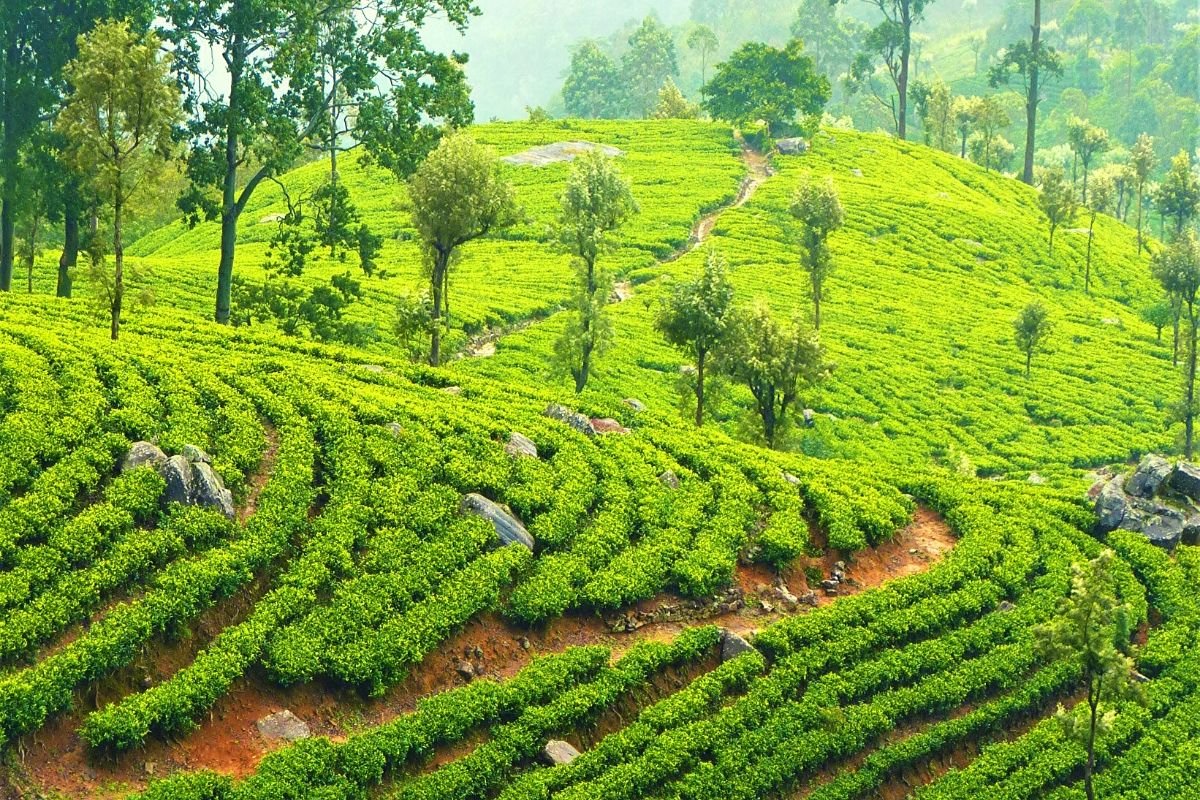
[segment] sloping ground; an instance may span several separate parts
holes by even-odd
[[[631,182],[642,210],[623,233],[619,249],[610,257],[618,273],[647,268],[686,243],[693,224],[705,212],[734,198],[744,169],[737,157],[738,148],[727,128],[708,123],[650,122],[636,125],[608,122],[480,125],[471,134],[503,155],[519,154],[532,146],[582,139],[621,149],[618,164]],[[558,195],[571,167],[568,163],[554,163],[542,167],[504,165],[528,217],[527,222],[490,239],[467,245],[450,281],[451,327],[469,333],[555,311],[571,297],[574,275],[569,258],[555,246],[548,231],[558,211]],[[395,302],[402,296],[420,291],[427,283],[403,184],[391,173],[365,164],[356,152],[340,160],[340,175],[364,221],[385,240],[379,263],[384,276],[363,278],[353,255],[331,259],[327,251],[316,252],[306,273],[308,280],[323,280],[348,270],[361,279],[367,300],[352,311],[352,318],[374,324],[385,343],[391,341]],[[133,285],[152,287],[159,303],[211,315],[219,244],[219,227],[210,222],[189,230],[181,221],[147,236],[127,248],[143,275]],[[269,240],[278,227],[278,216],[286,210],[279,187],[264,183],[254,195],[242,217],[235,274],[260,280]],[[318,160],[284,177],[293,200],[314,189],[328,177],[328,163]],[[451,338],[453,348],[466,344],[463,334]]]
[[[705,600],[735,582],[739,559],[781,565],[823,546],[848,553],[884,542],[907,523],[914,506],[890,477],[868,475],[854,465],[767,452],[725,438],[661,425],[616,401],[584,407],[592,416],[618,416],[633,432],[589,437],[542,413],[556,395],[472,378],[448,387],[443,373],[367,361],[361,352],[307,345],[203,323],[158,326],[143,318],[112,344],[79,304],[8,296],[0,326],[0,604],[0,734],[11,745],[69,711],[94,757],[134,748],[148,739],[183,735],[247,675],[281,685],[346,686],[377,695],[400,683],[461,626],[489,610],[529,626],[575,611],[615,612],[665,592]],[[199,445],[234,490],[243,514],[237,524],[193,507],[159,506],[163,481],[148,467],[120,474],[118,467],[133,440],[155,439],[168,454]],[[519,545],[495,548],[491,524],[459,513],[460,498],[474,491],[506,505],[524,521],[537,542],[535,554]],[[530,436],[540,450],[538,458],[509,455],[504,446],[514,431]],[[56,728],[53,740],[78,754],[84,743]]]
[[[831,238],[836,265],[822,310],[822,340],[838,367],[832,380],[801,399],[818,412],[815,430],[798,431],[790,445],[806,453],[913,464],[940,463],[952,469],[1024,479],[1036,471],[1046,478],[1068,480],[1080,470],[1172,447],[1175,438],[1166,421],[1178,387],[1168,348],[1140,318],[1140,311],[1158,297],[1145,256],[1137,257],[1133,231],[1105,215],[1097,221],[1091,296],[1082,292],[1086,236],[1059,230],[1053,259],[1047,253],[1048,230],[1030,188],[950,156],[879,135],[832,130],[818,135],[809,155],[774,158],[777,171],[745,206],[720,215],[709,242],[729,258],[733,282],[743,303],[764,297],[780,315],[807,314],[810,308],[787,206],[802,173],[833,177],[846,209],[846,227]],[[639,396],[660,410],[675,406],[680,358],[652,330],[654,313],[669,287],[662,280],[638,287],[638,301],[613,308],[615,346],[600,362],[593,390],[598,395]],[[554,317],[499,341],[495,358],[457,368],[511,381],[546,376],[545,358],[563,321]],[[1035,298],[1048,305],[1055,327],[1048,352],[1037,355],[1031,380],[1023,378],[1023,358],[1013,342],[1012,323],[1020,309]],[[705,256],[699,251],[670,264],[633,274],[634,283],[666,272],[679,277],[697,274]],[[750,398],[737,391],[715,414],[734,431]]]

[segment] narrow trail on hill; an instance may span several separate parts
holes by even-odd
[[[748,171],[734,199],[700,218],[693,226],[688,241],[669,255],[659,260],[660,265],[672,263],[702,247],[710,237],[722,215],[730,210],[745,206],[753,197],[758,189],[774,175],[769,156],[752,148],[741,135],[737,134],[736,139],[741,149],[741,158]],[[535,316],[506,325],[494,327],[472,338],[462,352],[462,357],[473,358],[483,358],[495,355],[497,342],[503,337],[522,330],[546,319],[562,309],[558,308],[550,314]],[[611,302],[623,302],[632,296],[633,290],[630,286],[627,292]]]
[[[94,758],[73,731],[80,721],[79,715],[65,715],[27,742],[24,771],[40,791],[52,790],[70,798],[119,798],[125,790],[108,793],[107,787],[144,787],[151,779],[182,770],[209,769],[241,779],[255,772],[263,757],[287,743],[265,740],[255,729],[256,720],[286,708],[308,723],[313,734],[340,741],[353,731],[384,724],[414,710],[420,698],[459,687],[467,681],[458,671],[467,662],[478,676],[501,680],[514,676],[536,656],[561,652],[569,647],[600,644],[610,648],[615,660],[641,641],[669,642],[688,627],[718,625],[745,637],[787,616],[811,612],[806,604],[788,612],[777,602],[769,609],[759,601],[774,597],[781,583],[797,595],[808,593],[806,567],[827,574],[842,557],[831,551],[818,558],[803,558],[781,573],[760,564],[739,566],[730,593],[743,600],[738,609],[703,613],[685,620],[641,622],[661,617],[663,611],[684,606],[687,601],[665,593],[607,617],[573,612],[532,628],[514,624],[495,613],[480,614],[423,659],[406,680],[378,699],[366,699],[352,689],[331,687],[319,681],[286,688],[271,683],[259,669],[253,669],[232,688],[188,736],[166,740],[152,736],[145,746],[110,758]],[[847,582],[841,596],[862,593],[896,579],[927,571],[949,553],[957,541],[945,520],[927,508],[918,508],[911,523],[890,541],[860,553],[846,568]],[[624,723],[610,720],[589,733],[577,743],[587,747]],[[435,753],[434,763],[446,761],[465,745],[458,743]],[[824,607],[838,601],[816,589],[815,607]],[[814,544],[825,546],[821,532],[814,530]]]

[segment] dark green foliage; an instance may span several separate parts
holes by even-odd
[[[760,43],[747,43],[732,54],[727,61],[719,65],[713,78],[704,88],[704,108],[715,118],[742,125],[761,119],[767,122],[772,133],[794,123],[798,114],[808,117],[819,116],[830,96],[829,80],[818,73],[812,58],[804,54],[803,42],[794,38],[785,48],[779,49]]]

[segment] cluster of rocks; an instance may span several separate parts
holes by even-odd
[[[484,652],[478,645],[464,648],[463,659],[459,661],[455,671],[465,680],[469,682],[475,678],[487,674],[484,662]]]
[[[778,610],[793,612],[804,606],[814,607],[818,604],[815,592],[808,591],[798,596],[793,593],[781,578],[777,578],[773,587],[762,584],[756,586],[757,597],[760,613],[767,614],[773,613]]]
[[[1098,533],[1122,529],[1140,533],[1153,543],[1171,551],[1181,542],[1193,544],[1200,540],[1200,466],[1185,462],[1173,465],[1161,456],[1147,455],[1131,475],[1118,474],[1093,486],[1090,495],[1095,501]]]
[[[618,421],[610,418],[590,418],[578,412],[573,411],[560,404],[551,404],[544,412],[544,416],[556,420],[589,437],[594,437],[600,434],[627,434],[631,432]],[[628,399],[625,403],[635,410],[641,410],[645,407],[639,403],[635,407]]]
[[[649,624],[690,622],[704,620],[742,610],[747,605],[743,590],[737,587],[730,587],[721,593],[706,599],[687,599],[676,602],[662,604],[651,610],[634,610],[605,617],[605,622],[612,631],[617,633],[635,631]]]
[[[147,466],[156,470],[163,478],[166,484],[164,496],[165,501],[211,508],[218,511],[230,519],[234,519],[235,511],[231,492],[226,488],[220,475],[213,470],[208,453],[193,445],[185,445],[181,453],[168,457],[157,445],[147,441],[140,441],[133,444],[122,466],[122,472]]]
[[[827,596],[837,596],[841,591],[843,584],[847,583],[846,569],[846,565],[844,561],[837,561],[831,570],[829,578],[822,580],[820,585]]]
[[[744,637],[729,629],[722,629],[720,639],[720,661],[724,663],[744,653],[755,649],[751,643]]]

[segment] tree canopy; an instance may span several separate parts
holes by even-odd
[[[715,118],[741,125],[764,120],[772,133],[796,121],[797,113],[809,116],[819,115],[830,98],[830,86],[827,78],[819,74],[811,57],[805,55],[802,41],[794,39],[781,49],[760,43],[747,43],[732,54],[727,61],[719,65],[713,78],[703,89],[705,109]]]

